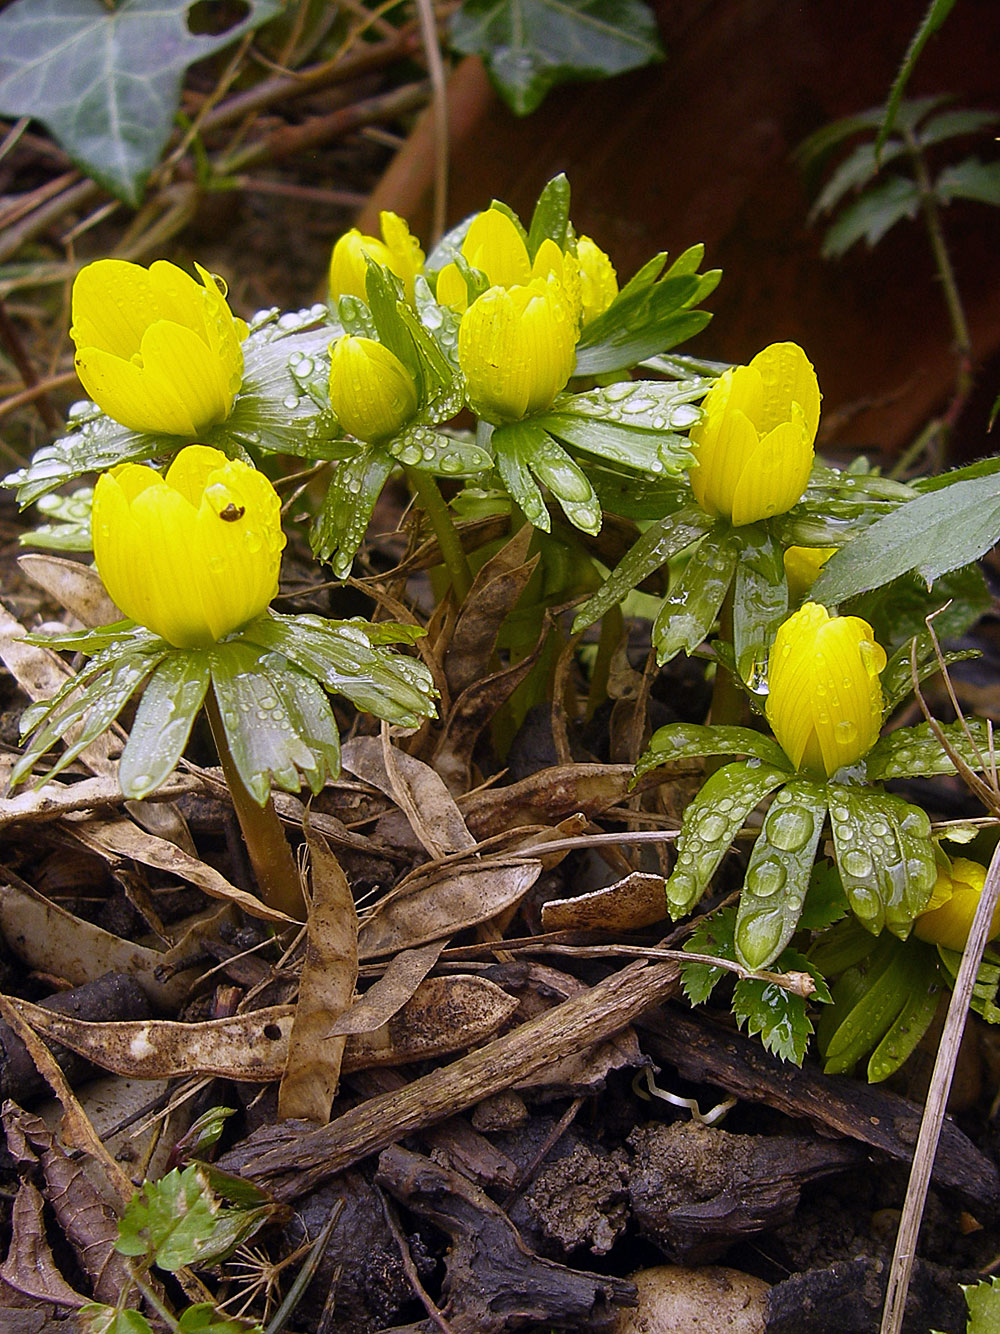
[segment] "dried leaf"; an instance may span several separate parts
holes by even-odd
[[[444,667],[451,696],[456,697],[471,684],[485,675],[494,652],[500,626],[515,606],[539,561],[539,555],[527,561],[527,552],[534,530],[531,524],[526,524],[477,572],[469,594],[462,604],[444,659]]]
[[[482,789],[459,799],[459,805],[470,829],[476,837],[487,838],[502,830],[514,828],[521,825],[555,824],[573,811],[593,816],[618,803],[629,795],[629,785],[633,772],[632,766],[578,762],[570,765],[561,765],[538,771],[530,777],[508,786]]]
[[[7,1256],[0,1268],[0,1278],[16,1291],[35,1300],[75,1308],[82,1306],[88,1299],[75,1291],[66,1281],[57,1267],[46,1237],[42,1195],[31,1182],[22,1179],[13,1204],[11,1222],[11,1235]]]
[[[79,620],[85,627],[92,628],[112,624],[122,618],[122,613],[108,595],[96,569],[77,561],[46,554],[30,553],[19,557],[17,563],[27,577]]]
[[[417,949],[402,950],[390,960],[382,976],[340,1016],[329,1031],[330,1035],[366,1034],[384,1025],[410,1000],[417,988],[437,962],[445,943],[439,940]]]
[[[22,790],[12,797],[0,797],[0,828],[19,823],[51,821],[73,812],[123,804],[123,798],[116,776],[108,774],[72,783],[49,782],[34,790]],[[176,775],[156,793],[158,797],[168,797],[194,791],[201,786],[196,778]],[[146,811],[151,812],[165,803],[159,801],[147,804]]]
[[[356,738],[344,745],[341,766],[386,794],[403,809],[422,844],[433,858],[471,848],[475,843],[453,798],[436,771],[421,761],[392,748],[384,750],[381,740],[376,738]],[[395,767],[390,775],[389,764]]]
[[[308,914],[306,951],[294,1021],[289,1039],[288,1058],[279,1091],[278,1111],[281,1119],[299,1118],[326,1124],[338,1085],[345,1038],[330,1035],[334,1024],[352,1002],[357,974],[358,952],[358,922],[350,886],[339,863],[324,841],[314,835],[306,823],[305,829],[312,861],[312,893]]]
[[[506,862],[500,858],[477,863],[442,867],[405,890],[383,900],[372,916],[362,923],[359,934],[359,957],[363,959],[389,954],[450,935],[469,926],[491,919],[517,903],[536,880],[541,870],[540,862]]]
[[[545,931],[569,929],[595,929],[613,931],[637,929],[663,920],[667,914],[664,876],[643,872],[633,872],[615,884],[571,898],[550,900],[542,906],[542,926]]]

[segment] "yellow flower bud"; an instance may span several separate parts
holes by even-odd
[[[766,717],[782,749],[797,768],[828,777],[864,756],[880,736],[883,702],[879,676],[886,663],[886,653],[874,639],[870,625],[859,617],[832,617],[822,605],[809,602],[784,621],[778,630],[769,660],[769,691],[765,708]]]
[[[73,285],[71,336],[76,346],[76,369],[85,391],[108,416],[133,430],[195,437],[228,417],[243,376],[242,341],[247,331],[245,323],[232,315],[218,281],[196,264],[201,284],[175,265],[160,259],[147,268],[124,261],[106,258],[82,268]]]
[[[348,294],[367,302],[366,280],[368,258],[389,270],[402,281],[407,299],[412,301],[414,294],[414,280],[424,264],[424,255],[416,238],[412,236],[404,220],[393,212],[383,211],[380,215],[381,239],[365,235],[355,228],[340,237],[333,248],[329,273],[330,294],[335,300]]]
[[[576,323],[558,282],[552,277],[509,288],[493,287],[479,297],[464,315],[459,332],[459,362],[466,378],[470,404],[479,415],[494,422],[513,421],[545,410],[568,381],[575,365]]]
[[[794,603],[800,601],[809,591],[816,580],[823,566],[838,549],[837,547],[811,547],[793,546],[786,549],[783,554],[783,559],[790,599]]]
[[[703,419],[689,432],[696,460],[690,474],[695,499],[707,513],[728,519],[738,527],[788,511],[800,498],[807,484],[814,458],[813,447],[819,419],[820,396],[815,371],[802,350],[794,343],[772,344],[754,357],[748,366],[727,369],[708,393],[702,405]]]
[[[363,337],[343,336],[331,346],[330,394],[332,407],[342,427],[351,435],[366,442],[376,442],[393,436],[415,413],[418,403],[417,391],[413,378],[398,357],[377,341]]]
[[[576,255],[580,274],[581,290],[582,324],[584,328],[607,309],[619,293],[616,272],[607,254],[588,236],[578,238]]]
[[[179,648],[208,646],[263,613],[277,592],[280,555],[286,541],[281,526],[279,500],[269,480],[257,470],[214,449],[196,443],[179,452],[165,475],[141,464],[125,463],[101,475],[94,490],[92,529],[96,566],[107,591],[124,614]]]
[[[915,919],[913,931],[916,936],[924,941],[957,951],[964,950],[985,882],[987,868],[967,858],[954,858],[950,872],[940,869],[927,909]],[[988,941],[1000,936],[1000,905],[993,914]]]

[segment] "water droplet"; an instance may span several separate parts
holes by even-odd
[[[782,890],[787,882],[786,868],[777,860],[769,858],[751,866],[747,871],[746,884],[751,893],[758,897],[768,897]]]
[[[850,876],[854,878],[864,878],[870,876],[874,870],[872,859],[868,852],[859,848],[846,850],[841,860],[842,869]]]
[[[716,814],[707,814],[700,819],[697,826],[697,831],[701,838],[708,842],[716,842],[724,836],[730,828],[729,823],[723,816]]]
[[[766,821],[765,829],[768,839],[775,847],[788,852],[798,851],[805,846],[815,831],[815,820],[811,812],[803,806],[790,805],[771,812]]]
[[[875,892],[865,887],[854,886],[851,891],[851,902],[853,910],[858,917],[864,919],[874,919],[879,914],[881,907],[880,901]]]
[[[286,410],[293,411],[299,407],[300,401],[299,396],[292,394],[288,394],[283,400],[283,405]]]
[[[277,701],[274,696],[267,695],[260,698],[259,703],[261,708],[268,710],[274,709],[277,705]]]
[[[840,805],[832,808],[832,815],[836,821],[844,822],[850,820],[850,810],[845,806]]]
[[[224,557],[218,554],[214,554],[208,558],[207,566],[210,572],[217,575],[223,573],[226,568],[226,561]]]
[[[876,838],[884,838],[889,832],[888,826],[883,821],[876,821],[871,824],[870,829],[871,834]]]
[[[134,775],[132,786],[137,790],[147,787],[151,782],[151,776],[145,773]]]
[[[834,730],[835,738],[838,744],[847,746],[854,742],[857,738],[858,734],[858,729],[856,724],[850,720],[845,719],[838,722],[835,726]]]

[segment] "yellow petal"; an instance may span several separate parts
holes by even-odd
[[[468,287],[456,263],[449,263],[438,273],[436,288],[436,299],[441,304],[449,307],[457,313],[462,314],[468,307]]]
[[[413,299],[415,278],[422,269],[425,257],[417,239],[411,234],[405,221],[392,211],[383,211],[380,215],[380,226],[385,245],[390,257],[389,268],[403,283],[408,301]]]
[[[823,566],[839,548],[833,547],[814,547],[792,546],[783,551],[783,560],[790,598],[793,603],[800,601],[808,592],[817,578]]]
[[[144,334],[141,346],[144,384],[148,393],[160,400],[170,389],[176,395],[194,426],[180,433],[198,435],[227,418],[232,407],[233,398],[230,390],[228,369],[196,333],[178,324],[161,321],[150,326]],[[158,429],[168,429],[164,424]]]
[[[172,384],[162,376],[147,376],[143,367],[135,362],[127,361],[97,348],[84,348],[77,352],[75,363],[78,376],[88,396],[96,402],[109,417],[132,430],[157,432],[192,437],[199,434],[194,418]]]
[[[965,858],[955,858],[950,873],[940,869],[927,909],[914,921],[914,934],[922,940],[961,952],[965,948],[986,879],[986,867]],[[1000,905],[994,912],[988,936],[990,942],[1000,935]]]
[[[617,274],[608,256],[590,237],[582,236],[577,241],[576,253],[580,271],[581,291],[582,324],[584,328],[608,308],[618,293]]]
[[[364,235],[358,229],[352,229],[339,238],[333,249],[329,273],[330,293],[334,301],[348,294],[367,302],[366,280],[367,272],[367,261],[369,257],[379,264],[391,268],[392,257],[386,245],[376,238]]]
[[[491,286],[508,287],[526,284],[531,276],[531,266],[524,240],[511,218],[499,209],[492,208],[479,214],[471,224],[462,245],[462,254],[470,264],[485,274]]]
[[[737,527],[786,512],[800,499],[807,485],[814,457],[811,441],[806,436],[800,419],[778,425],[761,440],[745,459],[732,497],[731,522]]]
[[[417,389],[412,376],[396,355],[375,340],[345,335],[334,343],[331,350],[330,391],[331,405],[342,427],[351,435],[366,442],[382,441],[394,435],[413,417],[418,405]]]
[[[820,394],[815,370],[803,351],[797,344],[788,342],[770,345],[752,359],[750,366],[760,374],[763,391],[763,402],[760,416],[756,423],[762,432],[766,432],[788,418],[790,405],[795,402],[801,408],[810,445],[815,439],[820,412]]]
[[[716,406],[712,416],[704,419],[690,433],[696,461],[690,472],[692,489],[699,504],[707,513],[731,518],[735,490],[744,469],[746,460],[757,447],[760,438],[752,423],[740,410],[730,409],[726,399],[723,407]]]

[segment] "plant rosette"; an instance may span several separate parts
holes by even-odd
[[[867,624],[856,617],[831,617],[823,608],[809,602],[782,625],[775,642],[766,715],[778,739],[744,727],[671,724],[657,730],[636,768],[635,779],[661,766],[688,758],[741,756],[714,772],[685,811],[677,844],[677,861],[665,888],[671,917],[682,917],[696,905],[748,817],[769,797],[770,802],[749,858],[734,932],[738,959],[750,968],[765,968],[781,953],[797,928],[821,837],[829,819],[833,853],[851,911],[873,935],[885,929],[904,939],[927,906],[937,876],[936,847],[926,812],[881,788],[882,780],[955,773],[954,764],[926,723],[878,736],[883,720],[910,688],[910,643],[903,646],[887,663]],[[987,723],[976,721],[944,725],[942,731],[953,751],[975,770],[986,768],[989,748]]]
[[[660,511],[600,589],[576,614],[574,632],[590,626],[663,565],[689,550],[692,554],[676,575],[653,623],[652,638],[661,666],[683,650],[690,655],[709,635],[727,598],[731,599],[733,651],[737,672],[753,693],[761,693],[766,679],[768,653],[778,626],[788,613],[792,594],[784,555],[788,548],[823,548],[824,554],[916,493],[902,484],[860,472],[842,473],[815,461],[813,447],[819,419],[820,395],[815,372],[802,349],[791,342],[767,346],[746,366],[729,368],[710,386],[689,436],[694,463],[682,484],[659,495]]]

